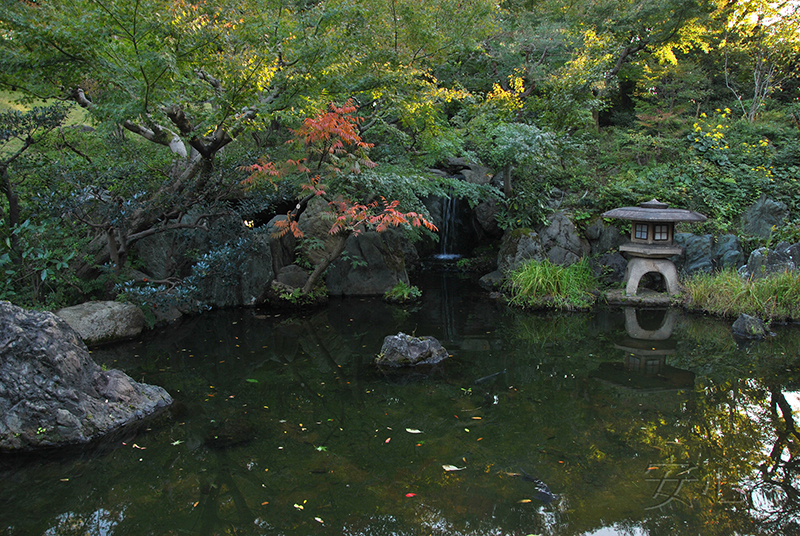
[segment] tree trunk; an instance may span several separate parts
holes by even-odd
[[[506,164],[503,170],[503,180],[504,194],[507,200],[511,198],[512,191],[511,182],[511,174],[512,168],[511,164]]]
[[[0,175],[2,182],[2,187],[9,205],[7,220],[7,225],[10,237],[11,250],[15,254],[11,256],[16,264],[21,264],[21,253],[19,250],[19,237],[12,231],[19,225],[20,213],[19,198],[12,185],[8,172],[7,167],[3,166],[0,170]]]
[[[315,269],[309,277],[302,289],[302,293],[307,295],[311,292],[322,275],[332,262],[336,260],[343,252],[346,244],[347,238],[352,234],[348,232],[335,235],[336,240],[333,243],[333,249],[321,258],[320,263],[316,265]]]

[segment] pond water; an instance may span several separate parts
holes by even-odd
[[[607,308],[588,314],[532,314],[509,309],[488,299],[472,280],[432,272],[417,283],[425,290],[423,302],[407,310],[372,299],[333,300],[326,309],[298,316],[249,309],[213,312],[147,335],[141,340],[92,352],[98,364],[122,369],[136,379],[165,387],[177,401],[171,410],[147,425],[89,450],[39,459],[0,459],[0,535],[276,535],[335,534],[358,535],[728,535],[799,534],[800,484],[796,454],[800,444],[791,414],[798,411],[800,330],[795,326],[776,328],[777,337],[745,349],[730,336],[730,322],[675,313]],[[438,337],[453,357],[436,368],[412,371],[377,370],[372,364],[385,336],[400,331]]]

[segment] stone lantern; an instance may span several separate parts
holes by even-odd
[[[702,222],[706,220],[706,216],[693,211],[681,209],[669,209],[668,205],[654,199],[642,203],[637,207],[625,207],[613,209],[602,214],[603,217],[631,220],[631,241],[618,248],[630,256],[625,278],[627,296],[636,296],[640,279],[647,273],[655,272],[663,275],[669,295],[680,294],[676,267],[669,257],[683,253],[683,247],[674,244],[674,226],[676,222]]]

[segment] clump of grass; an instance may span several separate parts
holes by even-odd
[[[687,290],[690,307],[704,310],[713,314],[730,317],[736,317],[742,313],[774,320],[800,319],[800,273],[793,271],[787,271],[760,279],[744,279],[734,270],[731,269],[712,274],[697,274],[684,283]]]
[[[598,282],[586,258],[569,266],[555,265],[548,260],[542,261],[530,261],[509,274],[504,288],[510,304],[526,308],[551,308],[571,310],[590,308],[594,303],[597,297],[591,292],[598,287]]]

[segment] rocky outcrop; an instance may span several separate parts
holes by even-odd
[[[161,312],[165,319],[176,318],[178,312],[196,312],[199,304],[212,307],[230,307],[254,305],[257,299],[269,286],[274,277],[275,270],[272,257],[273,241],[278,242],[273,248],[279,251],[284,241],[271,239],[272,227],[265,226],[254,229],[245,226],[240,215],[232,214],[215,220],[212,224],[197,228],[165,231],[139,240],[134,245],[137,258],[142,265],[141,270],[149,281],[179,280],[191,275],[193,300]],[[186,218],[186,223],[193,223],[198,214]],[[140,282],[144,278],[134,278]]]
[[[763,195],[759,200],[748,208],[741,217],[741,227],[745,234],[766,239],[769,238],[774,227],[782,224],[789,215],[788,207],[783,203],[773,200]]]
[[[590,253],[590,246],[587,240],[583,238],[576,227],[566,213],[558,212],[549,217],[549,224],[538,229],[541,243],[547,257],[553,264],[562,265],[571,265]]]
[[[550,218],[549,224],[541,227],[534,231],[530,229],[516,229],[505,234],[503,238],[498,256],[498,269],[502,274],[515,269],[529,260],[540,261],[547,259],[554,264],[565,265],[573,264],[589,253],[591,249],[588,241],[582,237],[574,224],[565,213],[555,213]]]
[[[260,296],[268,289],[274,277],[269,234],[259,229],[244,237],[215,249],[201,259],[202,269],[195,268],[195,274],[199,271],[204,274],[198,281],[196,295],[198,301],[208,306],[221,308],[256,305]]]
[[[79,335],[61,318],[51,313],[24,310],[7,302],[0,302],[0,450],[11,451],[84,444],[156,413],[170,405],[173,400],[163,388],[136,382],[119,370],[102,370],[91,358]]]
[[[617,227],[605,223],[602,218],[596,218],[586,229],[584,234],[590,245],[590,251],[591,255],[599,255],[604,254],[612,250],[629,241],[629,238],[621,233]]]
[[[606,285],[611,285],[623,282],[626,273],[628,262],[619,252],[610,252],[590,258],[590,265],[597,280]]]
[[[713,270],[715,265],[712,255],[712,251],[714,240],[713,235],[696,235],[689,233],[677,233],[675,237],[675,244],[682,246],[685,250],[676,263],[676,267],[685,275],[691,275],[697,273],[709,273]]]
[[[367,232],[354,236],[350,236],[347,240],[344,252],[329,268],[326,277],[326,284],[329,294],[333,296],[346,295],[382,295],[401,281],[409,283],[408,276],[405,267],[405,256],[401,248],[388,246],[386,233]]]
[[[747,263],[739,269],[739,273],[742,277],[756,279],[762,278],[788,271],[796,271],[800,265],[800,243],[791,245],[783,241],[772,249],[764,247],[754,250],[750,255]]]
[[[728,234],[716,237],[711,253],[716,268],[721,270],[730,269],[737,269],[744,264],[745,257],[741,243],[738,237],[732,234]]]
[[[690,276],[696,273],[709,273],[716,270],[732,268],[737,269],[744,263],[744,256],[741,243],[736,235],[728,234],[715,237],[711,235],[697,235],[690,233],[675,233],[675,244],[682,246],[684,250],[682,254],[675,256],[671,259],[675,264],[679,272],[684,276]]]
[[[375,364],[398,367],[405,366],[428,365],[436,364],[446,359],[449,355],[438,340],[431,336],[418,337],[410,336],[401,332],[396,335],[391,335],[386,337],[382,346],[380,355],[375,360]]]
[[[145,318],[141,309],[133,304],[108,301],[93,301],[61,309],[55,314],[66,321],[80,336],[83,341],[89,345],[103,344],[136,337],[141,333],[145,325]]]
[[[515,270],[527,261],[541,261],[546,258],[544,249],[540,240],[538,233],[530,229],[516,229],[504,234],[500,249],[498,253],[498,271],[503,274]]]

